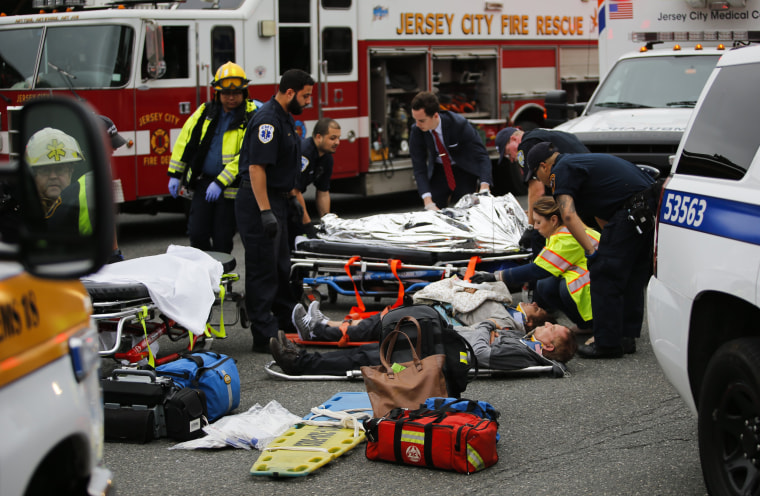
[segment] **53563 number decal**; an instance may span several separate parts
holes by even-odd
[[[662,207],[662,221],[694,227],[699,227],[704,220],[704,215],[707,207],[707,203],[705,199],[672,192],[668,192]]]

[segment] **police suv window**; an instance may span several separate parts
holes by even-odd
[[[739,180],[744,176],[760,145],[760,135],[756,128],[757,117],[760,113],[760,100],[757,96],[757,64],[749,64],[722,68],[706,96],[687,138],[675,173],[734,180]]]

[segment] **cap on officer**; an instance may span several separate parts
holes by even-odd
[[[556,152],[554,145],[550,142],[540,142],[531,148],[527,156],[527,163],[530,169],[532,176],[535,176],[537,170],[542,162],[544,162]]]
[[[107,134],[111,141],[111,145],[114,150],[126,144],[128,142],[119,134],[115,125],[111,119],[104,115],[99,115],[104,124]]]
[[[242,90],[246,89],[250,80],[246,78],[246,75],[242,67],[230,61],[220,66],[217,71],[211,85],[216,91],[231,90]]]
[[[25,160],[30,167],[36,167],[46,165],[56,165],[77,162],[83,160],[84,156],[78,143],[73,137],[57,129],[46,127],[33,134],[27,143],[25,151]]]
[[[497,166],[501,166],[503,161],[506,159],[505,155],[506,147],[511,137],[518,129],[514,127],[507,127],[500,130],[497,134],[495,138],[495,144],[499,158]]]

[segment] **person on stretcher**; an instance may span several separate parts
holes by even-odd
[[[590,277],[585,253],[583,248],[573,236],[563,222],[557,202],[551,197],[545,196],[538,199],[532,207],[536,230],[546,239],[546,245],[532,263],[495,272],[476,272],[470,280],[475,283],[502,281],[508,285],[515,285],[525,283],[535,283],[534,299],[542,307],[561,311],[576,324],[572,330],[578,334],[589,334],[593,328],[590,286]],[[594,246],[598,245],[600,234],[587,226],[586,233]]]
[[[567,327],[549,322],[539,325],[526,334],[524,325],[529,322],[519,317],[527,315],[520,312],[496,319],[485,320],[470,326],[455,326],[455,330],[472,344],[480,367],[504,370],[516,370],[532,366],[553,365],[557,362],[567,362],[574,356],[577,345],[571,332]],[[308,353],[287,338],[281,330],[277,337],[270,340],[270,349],[275,361],[287,375],[344,375],[347,371],[359,369],[362,365],[380,365],[379,344],[375,343],[323,353]],[[381,319],[377,315],[365,320],[367,329],[376,326],[378,339]],[[498,312],[505,307],[500,302],[487,301],[480,305]],[[314,326],[327,324],[314,310],[311,315],[315,320]],[[536,306],[529,306],[535,310],[544,311]],[[528,325],[534,325],[532,318]]]

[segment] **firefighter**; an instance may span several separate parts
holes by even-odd
[[[248,80],[243,69],[233,62],[228,62],[219,67],[211,84],[215,91],[214,100],[201,105],[185,123],[173,149],[168,171],[170,177],[168,188],[171,195],[177,199],[181,185],[185,185],[192,195],[188,221],[188,230],[191,246],[206,251],[232,252],[234,235],[236,227],[234,202],[238,189],[239,154],[248,121],[258,106],[248,96]]]
[[[75,165],[83,161],[84,157],[78,142],[71,136],[57,129],[46,127],[33,134],[27,143],[25,154],[25,159],[32,172],[37,190],[41,201],[43,214],[46,219],[50,217],[61,203],[61,192],[70,185]]]
[[[241,238],[245,248],[245,296],[253,340],[253,352],[268,352],[269,338],[276,336],[280,328],[291,328],[290,318],[295,301],[290,291],[290,252],[288,244],[288,206],[297,200],[291,193],[298,178],[301,161],[301,143],[292,114],[298,115],[310,104],[314,81],[308,73],[292,68],[282,75],[277,93],[258,110],[249,124],[241,151],[241,179],[240,190],[235,203],[236,218]]]

